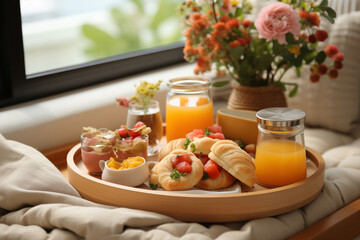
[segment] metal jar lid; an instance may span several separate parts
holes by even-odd
[[[302,111],[297,109],[282,107],[277,107],[275,108],[269,108],[261,110],[256,113],[257,121],[260,124],[268,126],[279,127],[291,127],[304,124],[305,120],[305,112]]]

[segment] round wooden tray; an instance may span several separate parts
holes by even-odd
[[[207,222],[225,222],[245,220],[276,215],[291,211],[303,206],[316,198],[322,187],[324,182],[324,172],[325,164],[320,154],[311,149],[307,148],[307,178],[302,181],[289,185],[281,187],[269,189],[263,187],[257,184],[252,188],[242,185],[242,193],[216,194],[177,193],[176,191],[162,191],[140,188],[129,187],[104,181],[97,177],[89,175],[81,159],[81,155],[80,144],[76,144],[69,152],[67,156],[68,181],[76,188],[83,198],[99,203],[116,206],[143,210],[155,212],[167,215],[182,221]]]

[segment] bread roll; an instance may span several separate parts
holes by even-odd
[[[202,137],[204,138],[194,138],[194,141],[190,143],[187,149],[187,150],[192,152],[197,154],[201,154],[200,153],[208,155],[210,153],[210,149],[214,143],[215,144],[218,140],[219,142],[219,139],[215,139],[207,137]],[[193,150],[191,146],[193,144],[195,151],[193,152]]]
[[[240,181],[251,187],[256,183],[255,166],[252,157],[238,146],[236,143],[230,140],[219,140],[211,147],[211,151],[208,156],[219,165]]]
[[[214,180],[213,180],[209,178],[205,180],[200,181],[196,186],[197,187],[206,190],[214,190],[221,189],[229,187],[235,182],[236,178],[234,177],[222,168],[220,172],[220,175]]]
[[[203,175],[203,165],[201,161],[192,153],[188,151],[181,149],[176,149],[162,159],[162,161],[156,164],[154,168],[152,169],[151,174],[149,181],[150,184],[158,184],[158,187],[162,187],[163,189],[171,191],[180,190],[189,190],[198,183],[201,179]],[[191,168],[192,166],[192,172],[183,176],[178,179],[173,179],[169,176],[173,171],[172,162],[171,160],[178,154],[182,154],[184,153],[188,155],[192,161]]]
[[[158,157],[158,161],[160,161],[166,156],[174,150],[177,149],[184,149],[184,144],[186,139],[184,138],[178,138],[180,139],[175,139],[169,142],[163,147],[159,153]]]

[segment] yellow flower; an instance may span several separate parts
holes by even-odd
[[[240,0],[231,0],[231,5],[233,6],[237,6],[240,2]]]
[[[300,47],[298,46],[294,46],[288,49],[289,51],[290,52],[298,56],[300,55]]]

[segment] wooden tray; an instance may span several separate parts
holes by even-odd
[[[155,212],[167,215],[183,221],[204,222],[225,222],[245,220],[270,216],[281,214],[294,210],[305,205],[313,200],[319,194],[324,182],[324,172],[325,164],[320,154],[311,149],[307,148],[306,154],[308,159],[307,176],[305,180],[286,186],[271,189],[267,189],[257,184],[251,189],[242,184],[242,193],[216,194],[200,194],[178,193],[174,191],[161,191],[130,187],[104,181],[94,176],[89,175],[81,159],[81,155],[80,144],[76,144],[68,153],[67,158],[68,177],[69,181],[78,191],[83,198],[99,203],[111,205]]]

